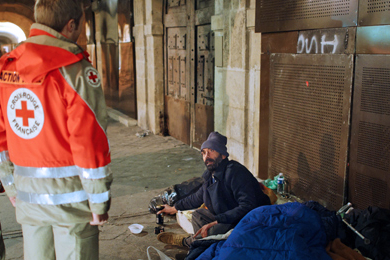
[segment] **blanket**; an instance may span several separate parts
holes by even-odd
[[[196,259],[200,260],[211,259],[221,260],[230,259],[262,259],[285,260],[310,260],[314,259],[323,260],[331,260],[331,258],[326,252],[325,248],[327,244],[326,234],[319,215],[313,210],[299,203],[288,203],[284,204],[258,207],[247,214],[239,223],[227,239],[213,244]]]

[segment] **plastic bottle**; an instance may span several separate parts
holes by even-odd
[[[279,176],[277,180],[277,193],[282,194],[284,193],[284,178],[283,173],[279,173]]]

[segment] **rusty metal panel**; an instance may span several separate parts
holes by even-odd
[[[119,76],[118,47],[115,43],[97,43],[97,52],[100,53],[101,60],[99,62],[98,67],[101,71],[102,85],[105,96],[106,102],[108,106],[113,107],[119,102],[118,91]]]
[[[280,172],[284,173],[291,185],[291,192],[304,200],[315,200],[330,209],[338,209],[343,205],[345,176],[346,172],[352,83],[353,69],[353,55],[271,54],[270,83],[270,111],[269,172],[270,176],[274,176]]]
[[[390,25],[390,2],[387,0],[359,0],[359,26],[380,25]]]
[[[123,112],[127,115],[133,118],[137,118],[136,101],[135,75],[134,70],[134,47],[132,42],[124,42],[119,44],[120,54],[119,80],[118,103],[113,107]]]
[[[390,25],[383,25],[381,26],[377,26],[359,27],[357,28],[356,47],[356,54],[390,54]]]
[[[190,143],[190,104],[184,100],[180,99],[176,99],[170,96],[165,96],[165,116],[166,132],[171,136],[189,145]]]
[[[259,138],[259,162],[258,177],[262,179],[268,179],[268,163],[269,119],[269,87],[270,53],[296,53],[296,45],[298,37],[298,31],[293,32],[270,33],[265,33],[261,35],[261,51],[262,49],[261,61],[260,94],[260,115]]]
[[[357,18],[358,0],[323,0],[319,1],[305,0],[256,0],[256,13],[255,28],[256,32],[275,32],[314,29],[347,27],[349,26],[357,26]]]
[[[350,150],[349,193],[349,200],[358,208],[365,208],[369,206],[376,206],[386,208],[390,208],[390,102],[390,55],[357,55],[356,60],[354,93]]]
[[[302,53],[307,54],[353,54],[355,51],[355,45],[356,27],[349,27],[347,28],[340,28],[330,29],[314,30],[300,31],[299,33],[297,45],[297,53],[300,54]]]
[[[215,50],[214,45],[214,32],[211,31],[211,26],[209,25],[197,26],[197,58],[198,64],[196,73],[197,77],[196,103],[198,103],[210,106],[214,106],[214,54]]]
[[[195,135],[193,143],[193,147],[200,148],[202,144],[207,138],[209,134],[213,131],[214,131],[214,107],[201,104],[195,104],[195,119],[196,117],[195,123],[196,121],[195,128]]]

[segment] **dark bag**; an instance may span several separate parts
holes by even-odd
[[[357,248],[364,256],[377,260],[390,260],[390,210],[377,207],[370,207],[365,210],[360,210],[356,209],[346,215],[346,220],[358,231],[366,238],[370,239],[370,244],[366,245],[362,239],[349,229],[345,231],[347,236],[347,240],[345,244],[353,248]]]
[[[179,184],[176,184],[167,188],[160,194],[151,199],[149,206],[149,211],[154,214],[157,212],[156,207],[157,206],[166,204],[170,206],[173,206],[175,202],[188,196],[196,192],[202,185],[204,180],[200,177],[195,177],[190,179]]]

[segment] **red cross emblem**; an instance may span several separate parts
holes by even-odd
[[[94,73],[93,71],[90,71],[89,76],[88,78],[94,82],[92,83],[96,83],[96,79],[99,77],[95,74]]]
[[[100,86],[100,77],[96,69],[92,67],[87,67],[85,70],[85,77],[89,84],[93,86],[93,87],[97,87]]]
[[[28,110],[27,107],[27,101],[21,101],[22,108],[20,109],[16,109],[16,117],[20,117],[23,118],[23,126],[27,127],[29,126],[28,119],[31,118],[35,118],[34,114],[34,110]]]

